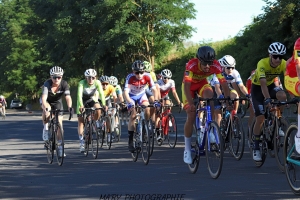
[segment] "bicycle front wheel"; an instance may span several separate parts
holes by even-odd
[[[154,131],[155,129],[152,121],[151,119],[149,120],[148,121],[149,136],[150,150],[150,156],[152,156],[154,148],[154,137],[155,131]]]
[[[278,168],[279,166],[280,171],[284,172],[285,159],[283,153],[284,139],[284,135],[288,129],[289,123],[286,118],[282,117],[278,119],[276,119],[276,127],[274,133],[274,147],[275,157],[277,162]]]
[[[149,127],[149,122],[145,121],[147,120],[142,120],[142,139],[141,143],[142,149],[141,147],[142,156],[143,160],[146,166],[149,163],[150,155],[151,157],[150,152],[150,138],[149,129],[148,125]]]
[[[295,147],[295,143],[294,138],[298,131],[298,127],[297,127],[296,123],[292,123],[289,127],[286,133],[284,141],[283,153],[285,160],[284,158],[285,166],[285,173],[288,183],[294,194],[299,195],[300,195],[300,163],[299,158],[300,160],[299,154],[296,152]]]
[[[85,124],[84,132],[84,136],[85,148],[84,155],[87,156],[88,156],[89,148],[91,134],[90,136],[90,124],[88,123]]]
[[[55,140],[56,138],[55,142],[56,154],[58,164],[60,167],[63,163],[64,159],[64,138],[63,129],[62,129],[60,124],[58,122],[56,129],[56,135]]]
[[[175,148],[177,141],[177,125],[175,117],[171,114],[170,113],[167,117],[165,127],[163,128],[168,129],[163,131],[166,131],[169,145],[171,148]]]
[[[216,122],[212,121],[211,121],[208,128],[206,140],[206,145],[205,149],[206,157],[209,173],[211,177],[215,179],[218,178],[221,173],[222,169],[223,161],[223,140],[218,126]]]
[[[98,155],[99,146],[99,142],[98,140],[99,138],[97,134],[98,134],[97,132],[97,128],[95,122],[96,121],[92,121],[90,128],[91,138],[91,147],[93,158],[96,159]]]
[[[232,122],[232,125],[229,137],[230,137],[230,151],[236,160],[240,160],[242,157],[244,152],[245,140],[245,136],[243,128],[243,126],[241,118],[237,115],[235,115]]]
[[[55,140],[53,127],[52,124],[49,128],[49,136],[48,141],[46,141],[45,145],[47,153],[47,159],[49,164],[52,164],[54,156],[55,143],[54,140]]]
[[[194,125],[193,131],[191,145],[191,156],[193,160],[192,159],[192,164],[189,164],[188,166],[191,173],[195,174],[197,171],[199,166],[200,158],[200,151],[199,144],[197,138],[198,140],[197,136],[198,137],[196,133],[196,129]]]
[[[112,137],[112,129],[113,131],[112,121],[110,116],[106,116],[105,118],[106,120],[106,136],[105,134],[106,145],[107,149],[111,149]],[[110,128],[109,126],[110,131],[108,133],[107,129],[108,131],[108,124],[110,124]]]

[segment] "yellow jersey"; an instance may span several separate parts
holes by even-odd
[[[107,86],[105,90],[103,89],[104,94],[105,98],[110,97],[111,94],[112,96],[115,91],[115,88],[111,85],[110,84],[108,85]]]
[[[260,85],[260,80],[261,78],[265,78],[267,82],[267,86],[272,85],[270,84],[274,83],[274,79],[285,72],[286,68],[286,62],[283,58],[281,64],[275,68],[270,65],[270,59],[269,57],[261,59],[259,62],[258,62],[256,71],[252,78],[252,84],[256,85]]]

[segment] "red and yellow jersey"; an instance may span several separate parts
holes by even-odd
[[[226,80],[222,74],[222,68],[217,60],[214,60],[213,65],[210,66],[210,71],[208,72],[207,73],[202,71],[200,67],[200,63],[198,59],[197,58],[193,58],[195,59],[191,59],[186,65],[186,68],[184,73],[183,82],[183,83],[188,82],[194,83],[196,84],[213,74],[216,74],[216,76],[219,80],[220,83],[222,83],[226,82]]]
[[[291,78],[297,77],[296,64],[295,59],[290,58],[287,62],[286,65],[287,65],[286,67],[285,76],[289,76]]]

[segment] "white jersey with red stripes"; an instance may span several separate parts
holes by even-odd
[[[131,74],[129,74],[126,79],[124,91],[127,91],[129,94],[137,96],[144,94],[148,86],[151,89],[155,87],[154,82],[149,73],[144,73],[141,79],[137,79],[135,74],[133,73]]]
[[[170,79],[169,79],[167,83],[166,83],[161,79],[157,81],[158,86],[159,84],[160,90],[161,98],[164,98],[169,93],[170,89],[175,90],[175,84],[174,80]]]

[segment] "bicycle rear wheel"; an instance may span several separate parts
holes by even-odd
[[[167,127],[167,136],[169,145],[171,148],[175,148],[177,141],[177,125],[175,117],[170,113],[170,115],[169,113],[166,119],[166,123],[164,128],[166,129]]]
[[[218,178],[221,173],[222,169],[223,161],[223,140],[218,126],[216,122],[212,121],[211,121],[209,125],[207,133],[205,150],[207,163],[210,176],[215,179]]]
[[[64,138],[63,129],[62,129],[60,124],[58,122],[56,130],[55,142],[56,154],[58,164],[60,167],[63,163],[64,159]]]
[[[286,133],[284,141],[283,153],[285,165],[285,173],[288,183],[294,194],[299,195],[300,195],[300,157],[298,153],[296,152],[295,147],[295,143],[294,138],[298,131],[298,128],[296,123],[291,123]]]
[[[237,115],[235,115],[233,119],[230,133],[229,138],[230,136],[230,147],[229,145],[230,151],[236,160],[240,160],[242,157],[244,152],[245,140],[245,136],[243,128],[243,126],[241,118]]]
[[[116,124],[118,124],[115,128],[114,132],[115,134],[115,142],[119,142],[121,137],[121,124],[119,114],[119,113],[118,111],[115,115],[116,119],[115,121],[117,121],[114,123],[119,122]]]
[[[200,153],[199,144],[197,140],[197,138],[196,129],[194,125],[193,131],[191,145],[191,150],[192,164],[189,164],[188,166],[191,173],[195,174],[197,171],[199,166],[200,158]]]
[[[145,121],[147,120],[142,120],[142,136],[141,147],[142,157],[145,164],[146,166],[149,162],[150,156],[151,156],[150,153],[150,141],[149,126],[148,128],[149,122]]]
[[[284,132],[285,134],[288,128],[289,124],[289,123],[286,118],[282,117],[278,119],[276,119],[276,127],[274,133],[274,142],[273,140],[274,145],[275,159],[276,157],[277,164],[280,170],[280,171],[284,172],[285,162],[285,158],[283,154],[284,138]]]
[[[99,145],[99,137],[97,135],[97,128],[95,122],[96,121],[92,121],[90,129],[91,137],[91,148],[94,160],[95,159],[96,159],[98,155]]]
[[[54,139],[55,141],[55,137],[53,135],[54,132],[53,127],[54,126],[50,125],[49,130],[49,139],[50,140],[46,141],[45,145],[47,153],[47,159],[49,164],[52,164],[54,155],[55,144]]]
[[[105,116],[106,124],[106,132],[105,136],[106,144],[107,149],[111,149],[112,137],[112,131],[113,129],[111,121],[111,117],[107,116]],[[110,124],[109,122],[110,126],[110,129],[109,127],[110,132],[108,133],[107,129],[108,130],[107,124],[109,123],[107,123],[109,120]]]

